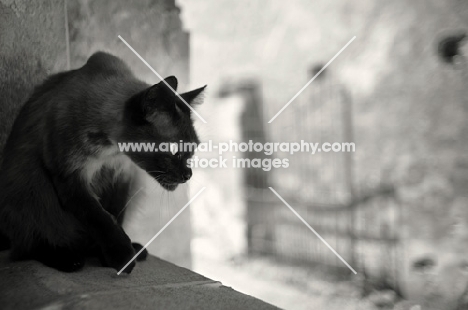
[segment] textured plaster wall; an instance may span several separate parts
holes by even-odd
[[[67,54],[66,53],[64,0],[37,1],[31,2],[18,0],[14,1],[1,0],[0,5],[0,90],[1,95],[0,108],[0,150],[2,149],[17,113],[34,86],[50,73],[66,69]]]

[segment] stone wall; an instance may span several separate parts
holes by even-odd
[[[151,256],[145,262],[141,262],[137,265],[129,276],[117,276],[114,270],[107,268],[102,268],[89,263],[82,271],[74,273],[65,273],[46,267],[35,261],[9,262],[7,252],[0,252],[0,300],[3,310],[30,309],[86,309],[99,310],[160,309],[172,310],[181,309],[197,309],[216,310],[220,309],[277,310],[277,308],[253,297],[241,294],[229,287],[183,268]]]
[[[16,115],[35,85],[43,80],[48,74],[66,69],[67,65],[65,14],[64,0],[36,1],[32,2],[16,0],[1,0],[0,8],[0,91],[2,95],[0,107],[0,150],[2,150],[7,138]]]

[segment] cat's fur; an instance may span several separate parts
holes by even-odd
[[[73,271],[82,267],[88,253],[100,255],[104,264],[119,270],[135,255],[134,247],[141,249],[140,245],[133,245],[121,226],[125,206],[136,166],[145,170],[167,190],[174,190],[178,184],[187,181],[192,173],[185,162],[193,153],[149,152],[121,153],[116,144],[120,142],[181,142],[199,142],[193,126],[189,108],[162,82],[151,86],[137,79],[122,60],[106,53],[99,52],[90,57],[83,67],[51,76],[41,85],[37,87],[18,115],[3,151],[3,161],[0,170],[0,243],[0,249],[11,246],[11,258],[16,259],[36,259],[47,265],[63,271]],[[199,103],[204,87],[180,95],[190,104]],[[177,89],[177,81],[174,76],[164,79],[173,89]],[[132,262],[123,272],[130,273],[136,263]]]

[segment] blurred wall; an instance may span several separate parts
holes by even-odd
[[[362,183],[370,179],[394,184],[403,213],[399,234],[404,240],[401,259],[401,288],[408,297],[432,296],[433,309],[451,309],[456,299],[466,290],[467,280],[465,268],[468,260],[466,228],[468,224],[466,197],[468,193],[468,160],[467,156],[468,138],[468,123],[467,80],[462,72],[454,67],[441,62],[437,54],[437,45],[443,36],[467,27],[467,22],[460,13],[466,8],[466,1],[428,1],[397,1],[382,3],[375,6],[375,16],[368,26],[361,44],[358,40],[350,51],[352,60],[349,65],[342,65],[342,78],[355,95],[356,152],[355,157],[357,182]],[[415,268],[418,261],[429,258],[436,266],[428,266],[436,276],[429,281],[435,283],[429,286],[425,274]],[[373,76],[371,87],[362,84],[360,80],[366,73]],[[448,274],[454,275],[451,281],[447,282]]]
[[[209,0],[197,3],[186,0],[179,0],[185,8],[184,15],[192,32],[193,62],[193,79],[208,79],[213,83],[219,83],[227,76],[256,76],[262,79],[266,117],[272,117],[307,81],[309,68],[319,63],[325,63],[356,34],[357,38],[326,70],[331,72],[337,83],[347,89],[352,97],[356,152],[353,159],[355,188],[374,189],[383,184],[394,184],[401,214],[401,226],[396,228],[399,236],[403,239],[397,271],[402,291],[407,297],[425,299],[431,309],[450,309],[467,287],[467,248],[468,228],[467,181],[468,114],[466,69],[460,69],[442,62],[437,54],[437,46],[442,36],[468,28],[468,9],[466,1],[458,0],[375,1],[371,0],[349,1],[308,0],[255,2],[246,0],[232,2]],[[307,100],[306,91],[268,127],[272,138],[280,136],[287,128],[280,126],[280,122],[297,125],[294,108]],[[333,111],[324,106],[317,113],[317,118],[331,122]],[[435,263],[420,269],[414,268],[426,259]],[[435,277],[426,275],[429,268]],[[380,226],[379,221],[367,225]],[[306,120],[303,128],[308,129]],[[314,88],[315,81],[308,88]]]
[[[245,220],[246,208],[244,197],[243,183],[245,170],[233,168],[230,163],[233,156],[242,157],[242,153],[230,150],[220,155],[216,149],[211,152],[199,152],[194,155],[200,158],[215,159],[223,158],[228,159],[226,168],[219,167],[195,168],[190,187],[191,196],[195,194],[203,187],[207,188],[198,199],[194,201],[190,209],[193,221],[193,232],[192,249],[195,271],[203,273],[204,269],[198,269],[202,266],[209,266],[209,262],[214,260],[223,262],[243,255],[247,252],[246,235],[246,224]],[[206,132],[206,124],[200,124],[199,130],[202,134],[202,143],[212,139],[213,145],[230,140],[241,142],[242,135],[241,128],[241,116],[245,108],[245,100],[240,96],[225,98],[211,98],[208,102],[212,105],[210,109],[213,115],[202,113],[209,125],[223,129],[218,131]]]

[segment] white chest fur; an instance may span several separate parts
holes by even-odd
[[[93,182],[97,174],[101,169],[105,167],[110,169],[114,172],[114,177],[126,177],[131,178],[135,168],[133,162],[125,155],[117,151],[117,149],[113,147],[108,148],[104,149],[96,156],[87,159],[83,166],[81,170],[81,175],[85,183],[89,185],[94,185]]]

